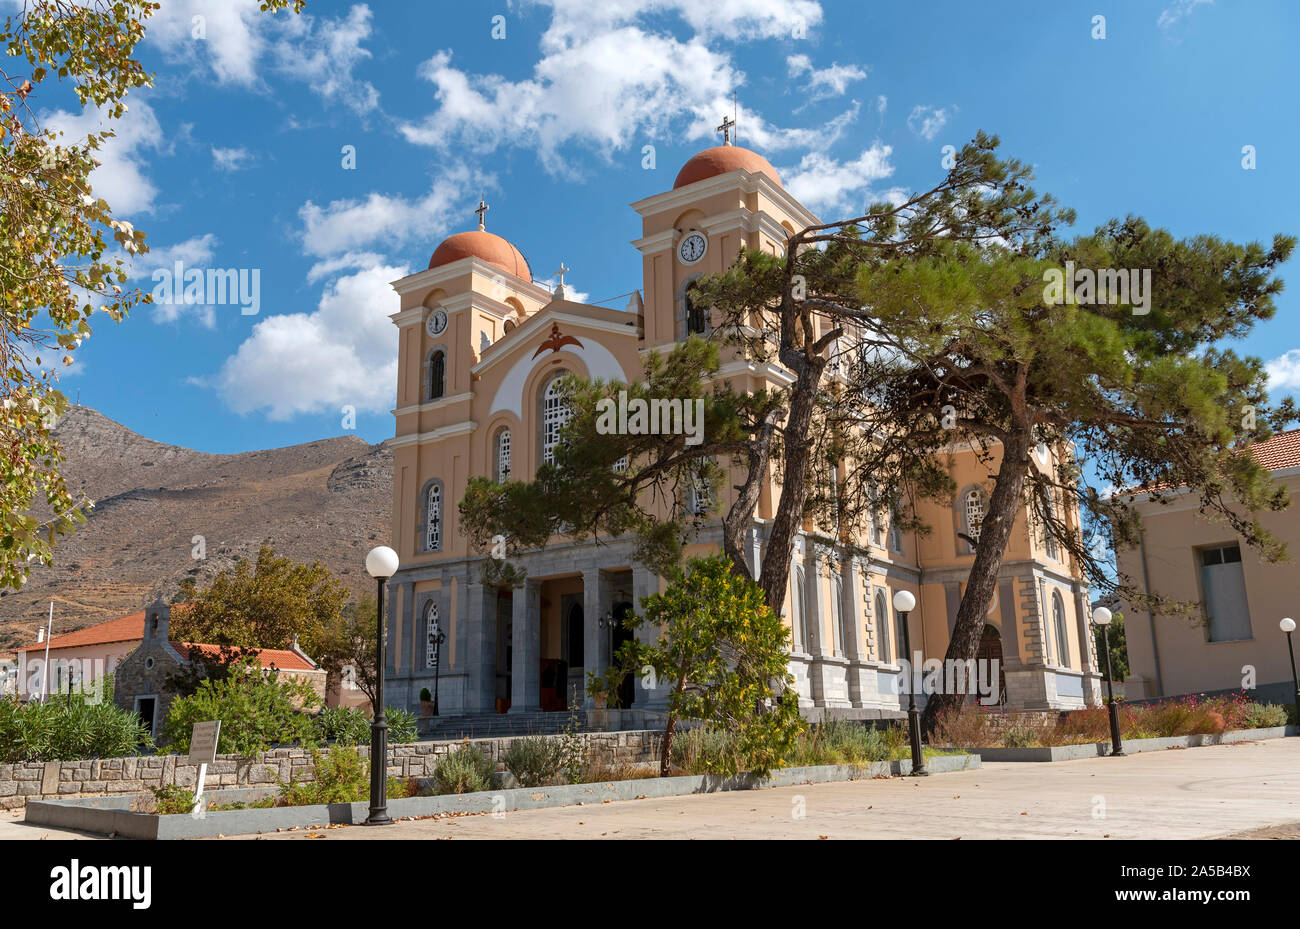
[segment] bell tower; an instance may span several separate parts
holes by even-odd
[[[642,237],[632,243],[642,253],[645,302],[645,346],[660,347],[711,329],[712,321],[691,299],[691,283],[699,277],[724,271],[738,258],[742,247],[783,255],[787,236],[819,220],[784,189],[778,171],[761,155],[731,143],[734,121],[725,118],[717,130],[723,134],[723,144],[700,152],[685,163],[677,175],[672,189],[631,204],[642,217]]]

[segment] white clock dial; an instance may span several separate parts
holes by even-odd
[[[681,240],[678,247],[679,257],[683,264],[693,264],[701,260],[707,250],[707,238],[700,232],[691,232]]]
[[[433,313],[427,318],[426,325],[426,329],[430,336],[436,336],[441,334],[446,328],[447,319],[445,311],[439,309]]]

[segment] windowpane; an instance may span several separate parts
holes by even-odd
[[[425,612],[426,632],[426,668],[434,668],[436,663],[438,648],[437,635],[439,630],[438,617],[438,608],[436,602],[431,601],[427,604]]]
[[[496,479],[498,483],[503,483],[509,479],[511,471],[511,433],[509,429],[501,429],[497,434],[496,453],[497,462],[496,471]]]
[[[445,392],[445,353],[441,351],[435,351],[430,359],[429,368],[429,400],[441,399]]]
[[[878,660],[887,663],[891,662],[889,620],[884,594],[878,591],[875,597],[876,636],[878,656]]]
[[[1253,638],[1252,630],[1239,546],[1234,545],[1223,548],[1203,551],[1202,584],[1205,611],[1208,623],[1209,640],[1213,642],[1238,641]]]
[[[442,488],[435,482],[428,490],[426,505],[426,551],[438,551],[441,546]]]
[[[560,432],[571,416],[571,409],[560,388],[560,378],[552,378],[548,384],[543,395],[542,424],[543,431],[542,452],[542,460],[544,464],[554,464],[555,458],[554,453],[559,441]]]
[[[967,534],[978,544],[982,522],[985,515],[985,504],[983,494],[978,489],[968,492],[965,504],[965,512],[967,528]]]

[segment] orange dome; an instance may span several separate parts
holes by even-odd
[[[455,234],[447,238],[437,247],[430,260],[428,267],[432,269],[468,257],[475,257],[492,264],[526,281],[531,281],[531,271],[521,252],[504,238],[480,229]]]
[[[762,156],[748,149],[731,145],[724,145],[704,150],[687,161],[679,172],[674,184],[675,189],[712,177],[740,169],[744,169],[752,174],[764,174],[781,187],[782,183],[777,170]]]

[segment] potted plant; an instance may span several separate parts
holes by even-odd
[[[432,695],[429,689],[426,687],[421,689],[419,696],[420,708],[422,716],[433,716],[433,708]]]
[[[594,672],[587,672],[587,694],[592,698],[594,708],[602,710],[606,708],[608,699],[608,691],[604,675],[599,675]]]

